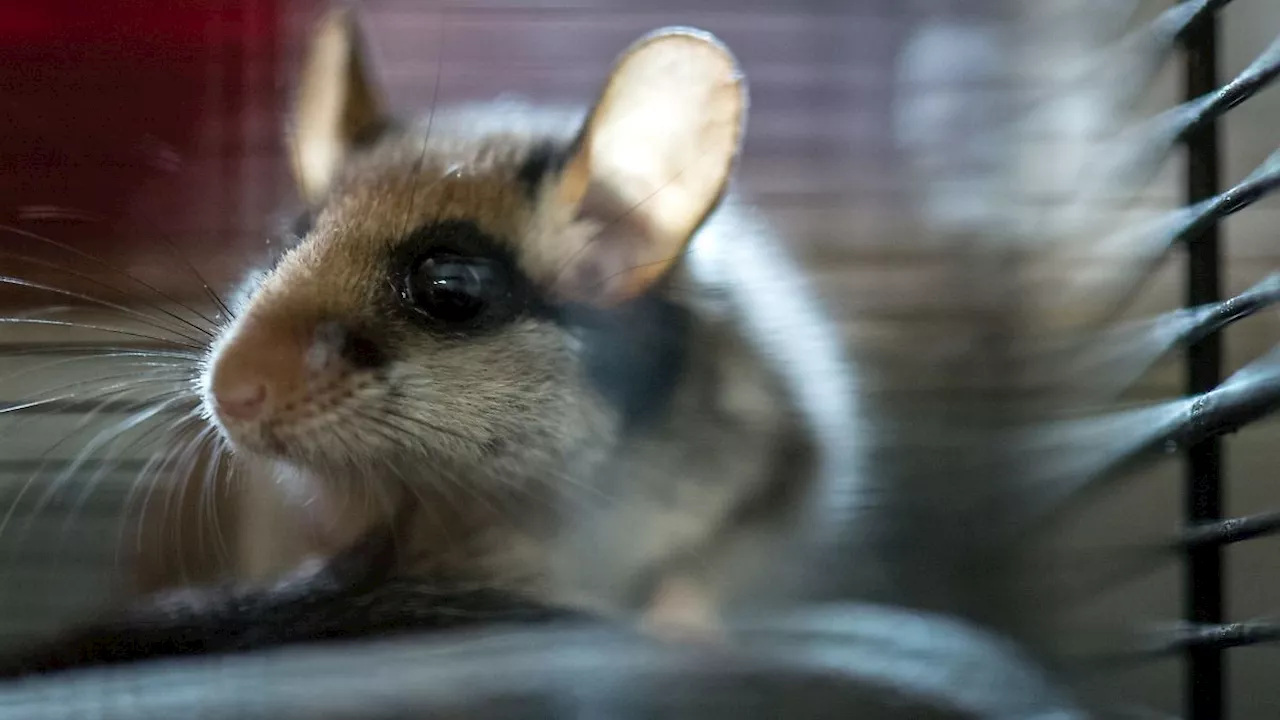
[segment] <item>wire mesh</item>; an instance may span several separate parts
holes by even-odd
[[[1229,690],[1226,686],[1224,650],[1233,646],[1276,639],[1275,624],[1264,621],[1224,624],[1223,544],[1275,531],[1263,518],[1223,520],[1224,505],[1223,452],[1221,441],[1216,436],[1188,446],[1185,522],[1196,532],[1210,526],[1218,532],[1201,535],[1199,541],[1187,543],[1186,626],[1174,642],[1186,652],[1187,681],[1185,691],[1187,716],[1192,719],[1229,718]],[[1220,20],[1212,15],[1193,24],[1181,37],[1186,53],[1185,85],[1188,102],[1205,111],[1182,136],[1188,150],[1187,203],[1239,211],[1280,184],[1279,153],[1252,177],[1223,194],[1221,188],[1220,132],[1216,118],[1270,82],[1280,73],[1280,37],[1251,66],[1225,86],[1219,87],[1219,55]],[[1188,239],[1187,264],[1187,304],[1192,307],[1221,301],[1223,247],[1218,224],[1225,213],[1211,212],[1204,214],[1204,228]],[[1223,356],[1220,336],[1215,332],[1187,347],[1187,393],[1212,393],[1222,380]],[[1210,10],[1225,13],[1228,3],[1216,3]]]

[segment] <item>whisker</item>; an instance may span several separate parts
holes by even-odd
[[[474,447],[475,441],[431,424],[424,420],[408,417],[390,408],[383,407],[375,411],[356,409],[352,412],[359,418],[373,424],[372,430],[378,427],[385,429],[380,434],[391,443],[398,445],[419,441],[418,437],[391,423],[387,418],[388,416],[412,425],[419,425],[433,431],[443,431],[465,441]],[[616,498],[601,489],[575,480],[571,477],[565,475],[562,480],[577,488],[604,500],[612,500]],[[536,499],[540,497],[531,489],[517,482],[506,482],[507,486]],[[576,502],[586,502],[580,495],[569,496]],[[476,490],[469,484],[457,483],[461,486],[470,488],[474,495]],[[433,472],[440,473],[439,468],[434,468]]]
[[[197,369],[193,366],[182,363],[144,362],[157,359],[155,354],[126,351],[72,357],[59,359],[25,367],[0,376],[0,385],[26,375],[73,363],[89,361],[99,361],[105,359],[137,358],[138,362],[122,362],[117,364],[127,367],[145,366],[150,367],[166,367],[176,369],[185,369],[193,372]]]
[[[388,416],[405,423],[418,426],[433,432],[441,432],[454,437],[471,446],[478,445],[475,440],[435,425],[423,419],[407,416],[392,408],[382,407],[375,411],[381,415],[365,410],[357,410],[356,414],[363,419],[373,423],[379,424],[395,433],[395,437],[391,438],[397,444],[408,442],[417,442],[419,438],[392,424],[385,418]],[[605,500],[613,500],[613,496],[598,488],[576,482],[571,478],[565,476],[564,480]],[[510,486],[532,496],[533,490],[515,483],[509,483]],[[397,391],[396,396],[404,394]]]
[[[197,363],[203,358],[204,354],[176,349],[155,349],[142,345],[104,345],[100,344],[86,345],[41,345],[34,347],[20,347],[16,349],[9,349],[0,343],[0,357],[19,357],[49,355],[64,355],[70,353],[85,353],[80,359],[96,359],[106,356],[133,354],[140,356],[181,359]]]
[[[457,547],[455,539],[445,530],[447,524],[443,522],[435,510],[434,504],[423,495],[418,482],[406,478],[399,468],[394,464],[388,463],[389,467],[399,480],[403,489],[415,499],[419,507],[430,514],[443,534],[447,552],[451,552]],[[382,436],[392,442],[396,441],[394,437],[385,434]]]
[[[164,233],[157,235],[174,256],[184,264],[200,284],[207,297],[212,300],[223,314],[227,321],[233,320],[235,315],[224,301],[211,286],[206,279],[190,261],[172,242]],[[218,326],[215,322],[206,318],[206,321]],[[195,313],[196,311],[187,306],[188,311]],[[203,318],[202,314],[196,313]]]
[[[417,183],[420,178],[421,169],[424,162],[433,123],[441,83],[445,40],[445,11],[441,7],[439,17],[438,52],[436,66],[436,72],[428,114],[427,125],[423,135],[421,151],[412,171],[411,180],[414,186],[411,193],[411,201],[404,220],[401,235],[406,235],[410,229],[409,225],[416,213],[418,193]],[[428,191],[441,181],[437,181],[428,187]],[[455,174],[455,170],[451,170],[444,177]]]
[[[417,200],[419,190],[417,185],[420,180],[421,169],[424,163],[428,145],[428,135],[423,136],[420,153],[411,171],[410,180],[412,184],[411,195],[411,201],[406,211],[402,226],[401,237],[409,233],[409,226],[416,212]],[[443,177],[449,177],[455,169],[451,168]],[[439,181],[438,180],[427,188],[432,189]]]
[[[383,417],[361,409],[356,409],[352,412],[362,420],[372,424],[367,430],[376,430],[385,438],[397,445],[403,445],[406,440],[416,440],[416,436],[406,432],[402,428],[398,428]],[[438,467],[433,467],[432,472],[434,477],[446,481],[459,488],[466,490],[477,500],[488,505],[490,510],[497,514],[499,509],[480,494],[482,489],[487,490],[470,483],[461,482]],[[402,481],[413,484],[397,471]]]
[[[122,448],[112,450],[115,456],[104,459],[118,459],[114,463],[103,461],[87,480],[81,481],[83,487],[73,502],[64,519],[60,533],[64,537],[68,535],[83,506],[105,477],[116,470],[120,464],[118,460],[154,439],[164,428],[156,427],[146,431]]]
[[[136,551],[140,554],[143,550],[142,532],[143,534],[147,504],[156,486],[161,480],[164,467],[174,456],[174,448],[169,448],[151,456],[131,484],[122,505],[122,515],[127,518],[132,515],[132,507],[142,486],[147,486],[147,492],[143,499],[143,503],[134,521],[137,538]],[[176,421],[170,429],[171,437],[178,438],[192,423],[199,423],[203,419],[194,410]],[[121,565],[121,553],[124,546],[124,533],[129,523],[122,523],[117,534],[115,553],[115,566],[117,570]]]
[[[369,477],[370,469],[367,461],[368,451],[356,452],[356,441],[344,435],[334,436],[334,444],[343,456],[342,466],[359,470],[358,491],[365,505],[363,509],[367,514],[375,486]],[[396,446],[401,443],[387,431],[375,424],[371,426],[365,425],[361,429],[371,431]],[[363,420],[376,422],[375,418],[365,416],[356,411],[352,413]],[[380,463],[398,473],[393,462]],[[393,511],[389,508],[383,507],[387,517],[391,517]],[[351,502],[350,491],[346,491],[344,502]]]
[[[50,487],[51,492],[62,482],[70,478],[90,459],[94,452],[115,442],[125,433],[138,427],[144,422],[151,420],[184,399],[180,391],[173,391],[137,401],[133,406],[144,408],[126,417],[114,425],[103,430],[93,437],[81,450],[71,464]],[[175,396],[161,402],[156,401],[167,396]]]
[[[204,518],[206,507],[209,525],[214,534],[215,554],[218,563],[223,566],[230,562],[230,553],[223,534],[218,514],[217,495],[216,488],[220,481],[224,488],[229,488],[233,474],[233,466],[227,462],[227,473],[225,477],[219,477],[226,454],[223,447],[221,436],[216,432],[211,435],[211,447],[209,453],[209,460],[201,487],[201,495],[200,502],[202,511],[198,517]],[[198,526],[199,537],[205,537]]]
[[[359,487],[354,489],[351,487],[352,483],[342,483],[336,486],[331,492],[337,495],[341,503],[338,514],[345,514],[352,502],[352,494],[358,492],[365,503],[361,513],[367,515],[368,511],[369,496],[366,490],[369,483],[366,468],[360,472]],[[341,457],[337,464],[350,471],[365,467],[356,461],[357,455],[352,450],[354,441],[343,435],[335,435],[331,449],[336,449]]]
[[[135,372],[126,375],[104,376],[70,383],[45,391],[49,392],[61,392],[68,389],[106,380],[117,380],[123,378],[130,378],[127,382],[118,383],[101,390],[116,390],[117,394],[121,394],[130,388],[156,383],[165,383],[180,384],[187,376],[159,376],[138,378]],[[77,398],[79,393],[73,392],[49,398],[42,398],[0,408],[0,415],[44,407],[53,404]]]
[[[75,431],[82,429],[91,422],[99,414],[112,405],[112,397],[122,395],[130,388],[135,388],[140,384],[152,382],[146,377],[103,388],[98,388],[83,395],[88,398],[105,398],[93,409],[81,415],[79,420],[72,429],[73,433],[66,436],[48,448],[45,455],[55,450],[72,437]],[[158,397],[166,397],[170,395],[188,395],[186,390],[172,390],[162,392],[158,391],[149,398],[137,399],[127,407],[134,407],[148,402]],[[167,379],[157,379],[156,382],[164,383],[171,382]]]
[[[183,397],[176,397],[157,403],[158,398],[149,399],[145,404],[154,405],[127,417],[115,425],[94,436],[71,464],[49,484],[28,513],[18,544],[29,535],[33,523],[47,505],[61,490],[64,484],[70,481],[94,452],[106,445],[116,442],[123,434],[132,430],[153,419],[173,404],[180,401]],[[0,536],[2,536],[15,510],[23,498],[43,471],[46,461],[24,483],[3,521],[0,521]],[[63,442],[74,435],[74,433],[63,438]]]
[[[553,280],[553,284],[558,284],[562,279],[564,274],[573,264],[583,252],[603,236],[605,232],[624,220],[640,208],[674,183],[691,167],[699,160],[711,151],[707,150],[700,154],[698,158],[685,165],[676,173],[652,192],[631,206],[621,214],[600,228],[579,248],[565,261],[557,272]]]
[[[165,497],[163,510],[168,518],[173,518],[173,535],[172,546],[176,551],[179,562],[179,575],[183,584],[188,584],[190,580],[183,544],[183,514],[188,488],[192,480],[195,468],[211,435],[217,431],[213,425],[206,425],[186,447],[179,458],[179,464],[174,465],[175,473],[168,485]],[[202,539],[198,535],[197,540],[198,546],[203,549]],[[174,501],[176,494],[176,508]]]
[[[604,286],[613,279],[636,269],[667,264],[672,262],[677,258],[687,255],[692,252],[692,248],[686,248],[680,252],[666,258],[650,262],[633,265],[604,277],[599,281],[588,288],[594,290]]]
[[[11,276],[0,275],[0,284],[4,284],[47,292],[84,301],[120,312],[125,315],[139,319],[146,325],[173,334],[190,342],[198,344],[203,342],[196,337],[191,336],[162,324],[151,316],[131,309],[124,306],[81,293],[71,291]],[[198,328],[210,338],[214,337],[209,331]]]
[[[36,307],[30,307],[20,311],[10,311],[15,313],[12,317],[18,318],[29,317],[37,313],[42,316],[54,315],[73,312],[82,309],[82,306],[67,305],[48,305]]]
[[[72,328],[104,332],[150,340],[170,346],[187,348],[194,351],[201,352],[206,349],[204,345],[180,342],[174,339],[161,337],[128,331],[122,329],[76,322],[51,320],[36,318],[8,317],[0,317],[0,324],[35,325]]]
[[[94,255],[52,238],[8,224],[0,223],[0,231],[5,231],[38,242],[53,246],[97,264],[129,280],[154,293],[161,298],[185,309],[214,327],[218,326],[217,322],[196,310],[177,300],[134,275]]]
[[[138,479],[131,487],[127,497],[125,507],[127,513],[136,499],[136,495],[145,477],[147,490],[135,520],[136,540],[136,552],[141,553],[144,547],[143,534],[147,509],[154,492],[165,476],[166,470],[194,440],[196,436],[180,438],[194,423],[200,423],[203,419],[195,412],[191,412],[176,422],[172,429],[172,434],[177,444],[149,458]],[[117,546],[117,559],[124,542],[120,541]]]
[[[436,425],[425,419],[408,416],[398,411],[388,403],[384,403],[376,411],[409,423],[413,424],[433,432],[449,436],[461,442],[466,445],[474,447],[478,444],[474,439],[455,431]],[[394,390],[391,398],[405,397],[402,391]]]
[[[126,291],[88,275],[54,262],[24,255],[12,253],[0,252],[0,257],[9,257],[26,263],[53,269],[78,278],[103,288],[128,295]],[[202,327],[166,309],[154,302],[142,300],[143,304],[207,336],[211,339],[217,336],[209,329]]]
[[[97,356],[85,356],[53,360],[32,366],[26,366],[0,377],[0,381],[7,381],[25,375],[76,361],[94,360],[99,361],[105,358],[116,358],[117,362],[107,364],[113,369],[132,368],[161,368],[183,373],[185,377],[191,377],[198,374],[199,367],[190,362],[175,362],[166,358],[156,358],[145,355],[139,356],[128,353],[114,353]],[[102,375],[82,379],[77,382],[86,382],[107,377],[128,377],[129,375],[119,376]]]
[[[14,513],[48,463],[48,456],[73,437],[99,414],[109,403],[112,396],[120,394],[121,390],[112,390],[108,392],[101,391],[89,394],[91,396],[106,397],[98,407],[84,414],[69,433],[45,450],[41,457],[43,461],[33,474],[25,481],[4,516],[0,521],[0,537],[4,536],[5,531],[12,519]],[[153,397],[140,401],[137,405],[154,402],[167,397],[174,397],[179,399],[187,394],[185,391],[169,391],[171,392],[158,393]],[[84,449],[76,462],[82,463],[88,457],[89,449]]]

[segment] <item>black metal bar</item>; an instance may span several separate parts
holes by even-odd
[[[1243,622],[1201,625],[1185,624],[1166,631],[1154,633],[1145,652],[1156,654],[1163,654],[1185,650],[1208,650],[1219,651],[1231,648],[1280,641],[1280,623],[1272,619],[1256,619]]]
[[[1271,511],[1248,516],[1231,518],[1184,528],[1177,538],[1166,545],[1132,550],[1118,555],[1114,549],[1108,550],[1108,562],[1092,564],[1102,569],[1080,585],[1078,596],[1082,602],[1086,602],[1102,593],[1156,571],[1172,559],[1198,547],[1228,545],[1280,533],[1280,511]]]
[[[1130,667],[1138,663],[1189,651],[1211,651],[1219,653],[1230,648],[1280,642],[1280,623],[1271,618],[1259,618],[1241,622],[1217,624],[1197,624],[1184,622],[1170,627],[1147,631],[1138,639],[1135,648],[1089,656],[1094,671],[1109,672],[1118,668]],[[1189,709],[1196,709],[1194,703],[1189,703]]]
[[[1192,526],[1223,519],[1222,441],[1212,436],[1188,448],[1186,455],[1186,522]],[[1227,715],[1224,653],[1221,644],[1187,644],[1185,703],[1188,720],[1223,720]],[[1218,544],[1189,548],[1187,555],[1185,618],[1196,626],[1222,625],[1224,600],[1222,549]],[[1187,149],[1187,201],[1193,205],[1220,193],[1219,123],[1214,118],[1191,130],[1185,137]],[[1217,15],[1212,13],[1185,31],[1183,38],[1186,56],[1185,98],[1192,101],[1218,89],[1217,46],[1219,23]],[[1221,257],[1219,224],[1215,223],[1206,229],[1198,242],[1188,244],[1187,305],[1191,307],[1221,301],[1220,261]],[[1222,352],[1220,335],[1212,333],[1187,347],[1187,387],[1190,394],[1206,393],[1216,387],[1222,378]]]
[[[1226,301],[1195,309],[1199,314],[1198,322],[1188,328],[1182,342],[1193,343],[1211,334],[1219,332],[1235,321],[1249,317],[1280,302],[1280,273],[1273,273],[1242,293]]]
[[[1184,529],[1179,542],[1182,547],[1189,549],[1212,545],[1223,545],[1240,542],[1267,535],[1280,533],[1280,510],[1250,516],[1230,518],[1222,521],[1210,522]]]

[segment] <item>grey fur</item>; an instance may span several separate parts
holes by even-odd
[[[240,317],[212,349],[210,373],[245,322],[360,324],[391,360],[384,367],[350,371],[343,400],[321,420],[274,427],[274,448],[261,428],[223,428],[239,455],[283,463],[331,493],[371,491],[389,503],[423,503],[418,523],[405,531],[415,562],[465,564],[485,579],[550,598],[618,612],[643,607],[655,576],[674,572],[708,582],[722,601],[765,600],[768,591],[792,587],[777,574],[801,566],[795,553],[824,536],[855,494],[853,380],[835,329],[769,227],[729,196],[702,226],[682,259],[653,293],[682,310],[688,324],[657,329],[680,347],[680,366],[670,381],[654,385],[641,375],[611,379],[660,395],[657,415],[635,425],[584,369],[588,358],[629,330],[623,317],[605,334],[584,333],[574,323],[527,316],[500,330],[463,341],[439,338],[389,309],[385,278],[397,271],[386,263],[407,232],[445,217],[465,220],[508,245],[534,284],[547,275],[548,243],[557,243],[554,164],[533,197],[521,192],[518,175],[525,156],[540,147],[570,148],[586,111],[530,106],[507,98],[494,103],[435,109],[419,121],[394,127],[349,160],[305,239],[247,289]],[[273,346],[269,333],[255,342]]]

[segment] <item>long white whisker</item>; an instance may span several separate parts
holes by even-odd
[[[178,440],[176,446],[152,455],[142,469],[126,496],[124,504],[124,513],[128,515],[140,487],[144,484],[148,487],[137,516],[137,552],[141,553],[143,549],[142,537],[147,507],[157,485],[162,479],[165,467],[174,460],[181,450],[195,438],[189,438],[185,440]],[[203,421],[198,411],[191,411],[177,421],[171,429],[172,437],[177,438],[189,428],[192,423],[198,423]],[[117,567],[119,564],[119,556],[123,543],[123,525],[117,543]]]
[[[83,507],[102,481],[119,467],[121,460],[134,450],[155,438],[158,433],[162,432],[163,428],[153,427],[121,448],[112,447],[108,451],[109,455],[102,460],[98,468],[87,480],[81,481],[82,489],[78,494],[67,512],[62,524],[60,535],[64,537],[68,535]]]
[[[214,339],[214,334],[209,330],[195,325],[187,321],[183,321],[187,325],[192,327],[205,336],[206,340],[188,334],[160,321],[157,317],[126,306],[87,294],[13,276],[0,275],[0,284],[16,286],[78,300],[115,311],[140,321],[147,326],[170,333],[194,343],[199,343]]]
[[[9,257],[26,263],[56,270],[117,293],[128,295],[127,291],[110,284],[101,281],[89,275],[61,265],[62,264],[20,254],[0,252],[0,257]],[[203,334],[211,339],[215,337],[209,328],[200,326],[166,309],[157,303],[140,298],[130,298],[140,301],[146,306],[151,308],[174,320],[183,324]],[[190,307],[182,306],[191,312]]]
[[[0,317],[0,324],[35,325],[91,330],[144,339],[164,344],[168,346],[185,348],[199,352],[206,349],[203,345],[179,341],[175,339],[156,336],[103,326],[76,322],[51,320],[38,318],[8,317]]]
[[[44,456],[55,450],[72,437],[112,404],[114,396],[123,395],[128,389],[154,383],[159,384],[178,383],[179,380],[158,376],[153,379],[145,376],[103,388],[99,388],[80,395],[70,395],[56,400],[78,397],[89,398],[104,398],[95,408],[87,413],[82,414],[70,433],[45,450]],[[125,407],[135,407],[161,397],[184,393],[180,390],[164,391],[157,390],[153,395],[147,398],[137,398]]]
[[[74,387],[78,387],[106,380],[113,380],[126,377],[130,379],[105,388],[101,388],[94,393],[112,390],[122,394],[129,389],[150,384],[161,383],[177,385],[188,377],[183,375],[157,375],[153,377],[139,377],[135,375],[127,375],[107,376],[70,383],[48,391],[49,392],[60,392]],[[80,392],[72,392],[66,394],[3,407],[0,407],[0,415],[34,409],[75,399],[82,396]]]
[[[227,462],[227,476],[219,478],[219,473],[222,469],[225,455],[221,436],[215,432],[212,436],[211,449],[204,479],[201,486],[201,496],[200,501],[202,512],[198,517],[205,518],[204,510],[207,509],[208,521],[214,533],[215,555],[219,565],[229,562],[230,556],[221,528],[218,512],[216,487],[220,481],[225,488],[232,482],[233,466]],[[199,526],[196,532],[201,532]]]
[[[43,453],[44,460],[32,475],[26,480],[11,504],[3,519],[0,519],[0,537],[4,536],[5,531],[12,519],[14,513],[47,464],[49,454],[73,436],[81,428],[95,417],[109,403],[109,399],[83,416],[73,431],[54,444]],[[136,404],[153,403],[165,397],[173,398],[160,404],[157,408],[164,408],[171,404],[185,399],[190,396],[187,391],[172,391],[161,393]],[[37,510],[33,510],[28,519],[28,529],[31,521],[38,512],[38,508],[43,506],[57,489],[58,482],[56,480],[46,491],[37,504]],[[88,458],[93,449],[91,445],[81,452],[64,476],[77,470]],[[95,440],[101,445],[101,433]],[[119,431],[112,433],[111,437],[115,437]],[[154,409],[145,412],[154,413]]]
[[[181,519],[186,505],[186,494],[190,483],[195,482],[195,470],[201,459],[205,459],[205,471],[200,478],[198,491],[195,499],[196,503],[195,526],[197,552],[203,557],[207,549],[203,526],[207,492],[207,487],[210,482],[210,471],[217,458],[207,455],[207,449],[218,431],[212,425],[205,428],[192,453],[192,459],[186,469],[178,479],[181,484],[178,500],[178,508],[173,517]],[[175,528],[175,547],[181,548],[181,536],[179,528]]]
[[[116,442],[124,434],[154,419],[161,413],[185,399],[185,396],[178,396],[159,403],[128,416],[112,426],[100,432],[91,439],[73,462],[50,483],[28,516],[23,532],[24,538],[29,531],[31,524],[47,504],[61,489],[66,483],[70,482],[95,452]]]
[[[150,353],[140,352],[114,352],[91,356],[87,355],[63,358],[21,368],[12,372],[0,376],[0,383],[8,382],[31,373],[79,362],[91,361],[99,361],[103,359],[135,358],[142,360],[167,359]],[[196,369],[195,361],[183,362],[154,363],[150,366],[157,367],[164,366],[179,369]],[[126,366],[132,366],[137,363],[120,363]]]
[[[212,327],[216,327],[217,323],[196,310],[177,301],[168,295],[132,274],[117,267],[96,256],[78,249],[70,245],[36,233],[14,226],[0,223],[0,231],[8,232],[41,243],[53,246],[91,261],[145,288],[160,297],[182,307],[206,322]],[[199,278],[202,283],[204,278]]]
[[[181,378],[190,376],[197,370],[196,366],[187,364],[179,364],[167,361],[160,361],[149,358],[141,358],[117,363],[122,368],[150,368],[172,371],[171,376]],[[76,387],[104,380],[139,376],[136,370],[125,374],[103,375],[85,378],[46,389],[43,392],[61,392],[71,387]],[[48,367],[48,365],[31,368],[27,368],[0,379],[6,380]]]
[[[186,446],[173,465],[173,473],[167,485],[163,508],[166,517],[173,520],[173,534],[172,546],[176,551],[179,562],[179,574],[183,584],[189,584],[189,576],[185,553],[182,546],[182,513],[188,487],[192,479],[195,464],[211,434],[217,432],[215,426],[209,425],[201,430]],[[175,488],[177,497],[176,508],[174,506]]]
[[[127,354],[134,353],[143,356],[179,359],[195,362],[199,361],[204,357],[204,353],[173,348],[156,349],[143,345],[107,345],[101,344],[83,345],[44,344],[34,347],[21,346],[16,349],[10,346],[0,345],[0,356],[9,357],[18,357],[52,355],[63,355],[74,353],[83,358],[96,358],[117,353]]]

